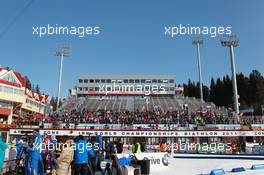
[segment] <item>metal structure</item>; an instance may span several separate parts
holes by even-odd
[[[59,56],[60,58],[60,66],[59,77],[58,84],[57,99],[57,105],[56,103],[57,108],[56,109],[60,108],[59,107],[60,98],[61,90],[62,72],[63,74],[63,65],[64,57],[68,57],[69,55],[69,45],[65,44],[61,44],[60,46],[59,44],[57,51],[55,52],[55,56]]]
[[[239,45],[239,41],[236,35],[223,35],[222,39],[221,37],[221,42],[222,46],[227,47],[229,47],[230,51],[231,68],[232,74],[232,80],[233,92],[234,112],[237,114],[239,114],[239,110],[238,95],[237,85],[236,76],[236,69],[234,55],[234,47],[237,47]]]
[[[194,45],[196,45],[197,51],[198,68],[199,74],[199,79],[200,95],[200,99],[203,103],[203,90],[202,75],[201,67],[200,52],[200,45],[203,44],[203,40],[202,39],[198,37],[199,38],[193,38],[192,43]]]

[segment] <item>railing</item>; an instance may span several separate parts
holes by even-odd
[[[4,165],[1,170],[0,172],[5,173],[14,171],[16,166],[15,161],[17,160],[14,159],[12,160],[4,161]]]
[[[104,124],[84,123],[76,124],[72,123],[66,124],[67,123],[62,123],[56,126],[55,126],[51,123],[45,123],[42,128],[49,129],[55,129],[53,128],[60,129],[88,129],[86,130],[92,129],[96,129],[100,130],[101,129],[114,130],[118,130],[122,129],[127,130],[180,130],[178,131],[185,130],[248,130],[256,128],[260,129],[264,129],[264,124],[254,124],[250,125],[230,124],[207,124],[202,126],[193,124],[190,124],[186,126],[184,126],[176,124],[135,124],[131,125],[113,124]],[[33,129],[35,128],[39,128],[39,126],[24,125],[24,126],[19,128],[29,128]]]
[[[16,148],[9,148],[5,151],[6,155],[5,153],[5,159],[3,165],[2,171],[0,171],[0,172],[7,173],[5,172],[10,172],[15,170],[16,162],[16,158],[15,160],[16,154]]]

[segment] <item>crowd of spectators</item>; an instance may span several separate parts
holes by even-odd
[[[144,111],[146,112],[136,111],[132,112],[130,111],[118,112],[109,110],[91,111],[83,109],[79,111],[75,110],[68,112],[54,114],[52,118],[52,123],[72,123],[77,124],[81,123],[108,124],[119,124],[123,125],[144,124],[175,124],[181,126],[187,126],[191,124],[201,125],[210,124],[238,124],[237,120],[231,115],[217,114],[215,112],[211,111],[200,112],[190,113],[186,110],[161,112],[162,111]]]
[[[79,124],[116,124],[130,126],[128,125],[142,124],[146,124],[154,125],[159,124],[172,125],[176,125],[180,127],[187,127],[191,125],[203,126],[210,124],[238,124],[243,125],[260,124],[264,123],[263,117],[257,118],[252,116],[248,117],[236,117],[231,114],[233,113],[224,114],[220,114],[213,111],[205,111],[189,112],[188,110],[184,109],[180,111],[168,111],[164,112],[160,111],[126,111],[120,112],[108,110],[91,111],[85,108],[80,110],[75,109],[71,111],[64,112],[54,113],[49,116],[42,119],[37,119],[32,115],[27,114],[17,118],[13,123],[14,124],[19,127],[24,126],[32,126],[41,125],[44,123],[51,123],[55,126],[59,126],[61,124],[66,124],[66,127],[73,123],[76,127]]]

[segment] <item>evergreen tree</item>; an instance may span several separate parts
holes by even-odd
[[[26,75],[25,77],[25,86],[27,89],[31,89],[32,87],[32,85],[28,77]]]
[[[250,97],[252,101],[251,104],[254,108],[255,109],[261,108],[261,107],[264,103],[264,79],[262,75],[261,75],[259,71],[255,70],[254,70],[250,73],[249,77],[250,87]]]
[[[40,94],[40,89],[38,83],[35,88],[35,92],[39,94]]]

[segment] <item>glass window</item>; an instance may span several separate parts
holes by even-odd
[[[79,79],[79,83],[83,83],[83,79]]]
[[[105,79],[101,79],[101,83],[105,83],[107,81]]]
[[[84,83],[88,83],[88,79],[84,79]]]
[[[124,83],[128,83],[128,79],[124,79]]]
[[[129,82],[130,83],[134,83],[134,79],[130,79]]]
[[[151,80],[147,80],[144,82],[148,83],[151,83]]]
[[[163,83],[168,83],[168,81],[169,80],[165,79],[164,78]]]
[[[140,83],[140,80],[136,79],[135,82],[136,83]]]
[[[12,107],[11,103],[7,103],[7,102],[0,101],[0,107],[7,108],[11,108]]]
[[[159,79],[158,82],[158,83],[162,83],[163,81]]]
[[[158,80],[154,79],[153,78],[152,83],[157,83],[157,81]]]
[[[174,83],[174,81],[175,80],[171,79],[170,78],[169,83]]]
[[[94,83],[94,79],[90,79],[90,83]]]
[[[145,83],[146,81],[147,80],[143,79],[142,78],[141,83]]]
[[[100,81],[101,80],[97,79],[96,78],[95,83],[100,83]]]
[[[111,81],[112,80],[108,79],[107,78],[106,83],[111,83]]]

